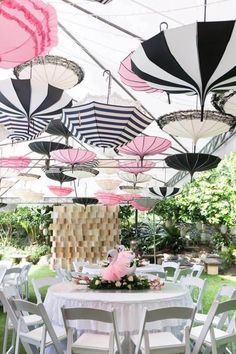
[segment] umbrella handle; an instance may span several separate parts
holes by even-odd
[[[105,70],[103,73],[103,77],[106,73],[108,76],[108,85],[107,100],[107,105],[109,102],[111,90],[111,84],[112,78],[111,71],[109,70]]]
[[[164,21],[165,22],[161,22],[159,27],[160,31],[160,32],[164,30],[167,30],[168,28],[168,23]],[[162,27],[165,26],[165,28]]]

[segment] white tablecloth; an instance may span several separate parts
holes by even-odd
[[[127,290],[117,290],[113,291],[107,290],[89,290],[82,286],[71,283],[60,283],[49,287],[44,303],[51,322],[58,325],[63,325],[63,321],[61,311],[61,306],[70,307],[88,307],[107,310],[116,309],[119,332],[133,334],[138,332],[144,307],[152,309],[175,306],[193,306],[192,300],[187,289],[178,284],[166,283],[160,291],[156,290],[131,291]],[[72,325],[79,330],[109,331],[109,327],[101,323],[90,322],[86,321],[77,321]],[[163,329],[165,325],[162,320],[162,323],[155,322],[150,324],[149,329]],[[167,326],[173,326],[180,325],[180,321],[173,320],[172,325],[169,321]]]

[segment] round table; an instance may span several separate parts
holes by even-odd
[[[63,322],[61,310],[62,306],[69,307],[87,307],[107,310],[116,309],[118,329],[121,334],[127,333],[132,334],[138,333],[144,307],[152,309],[175,306],[192,306],[193,304],[189,291],[185,288],[178,284],[169,283],[165,283],[161,290],[146,290],[140,291],[118,290],[91,290],[83,286],[68,282],[64,282],[51,286],[48,290],[44,303],[47,312],[52,323],[63,326]],[[76,321],[73,325],[78,331],[82,330],[109,331],[109,326],[100,322]],[[165,325],[164,321],[150,323],[150,329],[161,330]],[[172,320],[172,324],[168,319],[168,326],[173,326],[180,325],[179,320]]]

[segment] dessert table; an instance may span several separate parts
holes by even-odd
[[[167,283],[163,286],[161,290],[97,290],[91,290],[83,285],[78,285],[71,282],[66,282],[52,285],[48,290],[44,303],[47,312],[52,323],[63,326],[63,322],[61,310],[62,306],[69,307],[88,307],[107,310],[116,309],[119,334],[134,334],[138,333],[140,323],[144,307],[152,309],[175,306],[192,306],[193,304],[191,297],[188,290],[179,284]],[[101,322],[77,321],[72,325],[79,331],[86,330],[110,332],[110,326]],[[161,330],[165,325],[165,321],[150,323],[150,330]],[[171,324],[168,320],[168,326],[179,326],[181,321],[173,319]]]

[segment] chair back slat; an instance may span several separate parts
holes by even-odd
[[[193,308],[185,307],[171,307],[167,308],[162,308],[154,310],[147,311],[146,316],[146,322],[150,322],[168,319],[170,318],[175,319],[191,319],[193,314]]]
[[[42,302],[42,297],[40,291],[42,288],[51,286],[52,285],[56,284],[60,282],[60,279],[55,277],[46,277],[44,278],[36,279],[32,279],[32,283],[33,287],[36,297],[38,303]]]
[[[98,309],[90,308],[67,308],[63,307],[62,310],[64,317],[68,320],[94,320],[107,323],[112,323],[113,319],[112,312],[107,311]]]

